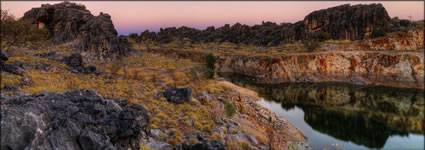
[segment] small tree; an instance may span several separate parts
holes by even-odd
[[[232,117],[236,112],[236,108],[235,107],[232,103],[226,102],[225,103],[225,110],[228,117]]]
[[[130,33],[129,36],[130,38],[136,41],[137,41],[137,40],[139,37],[137,33]]]
[[[210,79],[214,78],[215,70],[216,57],[213,54],[209,53],[205,58],[205,65],[207,70],[206,71],[206,77]]]
[[[315,40],[311,40],[307,41],[304,41],[303,44],[306,49],[310,52],[311,52],[316,49],[320,46],[320,42]]]
[[[11,46],[17,46],[25,44],[29,42],[36,45],[41,45],[46,43],[50,37],[50,33],[49,33],[48,29],[44,28],[39,29],[36,24],[32,24],[32,20],[21,20],[23,19],[18,20],[12,15],[7,11],[3,10],[1,10],[1,29],[2,49],[8,50]]]
[[[372,32],[372,37],[374,37],[374,38],[386,36],[386,32],[384,30],[380,29],[376,30]]]

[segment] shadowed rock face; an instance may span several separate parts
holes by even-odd
[[[21,96],[13,98],[1,97],[1,149],[7,149],[18,150],[26,148],[33,149],[127,149],[136,149],[139,147],[139,140],[149,135],[149,116],[143,107],[139,105],[131,105],[125,100],[106,99],[89,90],[77,90],[65,93],[45,92],[38,94]]]
[[[350,6],[351,5],[347,4],[322,10],[315,11],[306,16],[304,20],[304,28],[306,33],[317,31],[322,31],[326,32],[330,34],[332,39],[342,39],[357,40],[371,37],[373,31],[375,31],[379,29],[388,30],[391,24],[391,20],[387,12],[382,4],[360,5],[362,4]]]
[[[23,19],[32,20],[34,24],[38,24],[40,28],[46,27],[52,34],[52,42],[59,44],[69,42],[79,39],[77,45],[78,48],[84,51],[89,51],[101,57],[111,57],[125,55],[130,51],[128,40],[118,37],[110,16],[102,13],[98,16],[94,16],[87,10],[85,10],[85,6],[68,2],[65,2],[53,5],[45,4],[38,8],[33,8],[25,13]]]

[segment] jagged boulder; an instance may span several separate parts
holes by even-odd
[[[168,99],[166,100],[176,103],[181,104],[188,101],[192,98],[192,88],[190,87],[186,87],[188,88],[169,88],[164,91],[163,94],[164,97]]]
[[[25,67],[29,66],[27,65],[29,64],[18,61],[13,62],[15,63],[9,64],[1,64],[1,72],[6,72],[17,75],[23,75],[25,72]]]
[[[176,150],[225,150],[226,148],[224,142],[221,140],[205,140],[195,144],[191,144],[186,142],[179,145],[174,149]]]
[[[7,61],[9,57],[7,53],[4,51],[0,49],[0,65],[1,65],[6,61]]]
[[[352,6],[348,4],[343,5],[326,9],[315,11],[306,16],[304,20],[304,29],[308,39],[308,33],[319,31],[322,31],[330,34],[332,39],[340,39],[357,40],[372,37],[372,32],[379,30],[388,30],[391,23],[391,19],[382,4],[375,4],[365,5],[361,4]]]
[[[75,73],[80,73],[89,74],[93,73],[97,75],[98,75],[101,73],[96,71],[96,67],[94,66],[85,66],[83,60],[83,59],[80,53],[73,53],[72,55],[63,57],[62,62],[63,62],[69,66],[71,71]]]
[[[114,28],[110,15],[102,13],[101,12],[99,16],[93,17],[89,20],[80,28],[80,32],[79,41],[78,47],[85,50],[88,50],[99,55],[103,57],[108,56],[115,56],[115,57],[127,54],[130,51],[129,44],[126,38],[117,36],[117,32]]]
[[[76,90],[61,94],[54,92],[45,92],[33,95],[26,95],[13,98],[5,97],[1,96],[1,149],[10,149],[14,150],[25,149],[116,149],[138,149],[140,139],[149,136],[149,117],[147,112],[141,105],[129,104],[127,100],[107,99],[100,96],[93,91],[89,90]]]
[[[28,20],[32,20],[34,24],[38,24],[39,28],[47,28],[52,34],[52,41],[57,44],[69,42],[79,39],[76,44],[77,49],[84,51],[89,51],[102,58],[118,57],[127,54],[130,50],[128,42],[125,38],[119,38],[112,22],[111,17],[107,14],[102,13],[98,16],[93,16],[88,9],[87,11],[83,5],[67,2],[63,2],[53,5],[45,4],[38,8],[33,8],[29,11],[25,12],[23,19]]]

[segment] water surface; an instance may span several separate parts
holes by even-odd
[[[292,83],[273,85],[254,84],[253,78],[235,74],[219,74],[228,80],[238,85],[257,91],[262,98],[258,103],[270,109],[278,115],[284,117],[300,130],[301,130],[308,139],[309,145],[314,149],[322,149],[326,148],[341,149],[424,149],[424,95],[423,90],[368,86],[361,86],[339,83]]]

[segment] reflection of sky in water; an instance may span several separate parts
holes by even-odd
[[[344,141],[340,140],[328,135],[317,131],[311,128],[311,126],[305,122],[304,117],[304,111],[300,108],[296,106],[293,108],[287,110],[283,109],[280,103],[272,101],[266,101],[262,98],[258,103],[265,107],[270,109],[278,115],[283,117],[287,119],[296,127],[303,132],[308,139],[310,147],[314,149],[322,149],[328,147],[332,144],[338,144],[340,148],[353,149],[370,149],[368,148],[348,141]],[[394,135],[389,137],[384,145],[383,149],[424,149],[424,135],[414,134],[410,134],[407,136],[402,136]]]

